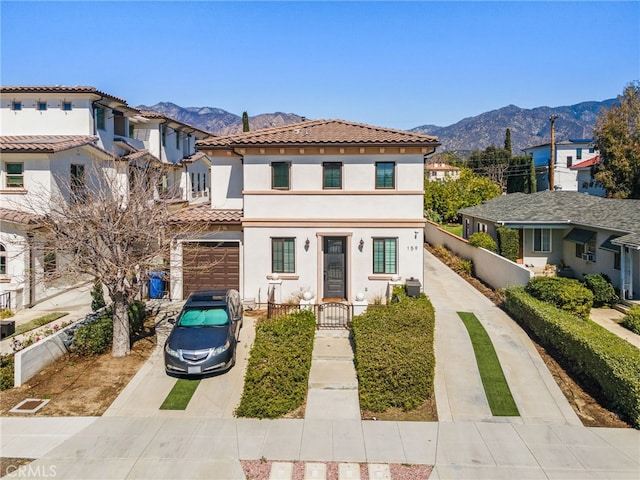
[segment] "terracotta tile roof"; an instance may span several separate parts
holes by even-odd
[[[148,151],[148,150],[144,149],[130,153],[121,157],[121,159],[126,161],[130,161],[142,158],[149,157],[153,161],[162,163],[160,162],[162,161]]]
[[[436,164],[430,164],[426,165],[426,169],[428,170],[437,171],[458,171],[461,169],[459,168],[451,165],[438,163]]]
[[[22,212],[5,208],[0,208],[0,220],[15,223],[27,225],[34,225],[38,223],[38,216],[34,214]]]
[[[90,136],[62,135],[22,135],[18,136],[0,136],[0,152],[7,153],[55,153],[87,145],[99,150],[107,155],[112,156],[112,154],[97,146],[98,137]]]
[[[576,170],[580,169],[589,168],[594,165],[596,165],[600,163],[600,156],[596,156],[592,158],[579,163],[574,165],[569,168],[572,170]]]
[[[67,86],[51,85],[49,86],[0,86],[0,93],[4,94],[17,93],[69,93],[92,94],[125,104],[127,104],[126,100],[106,93],[99,90],[94,87],[88,86]]]
[[[339,120],[313,120],[283,126],[252,131],[239,134],[205,139],[196,143],[200,148],[263,146],[301,145],[381,145],[436,146],[440,145],[436,137],[399,130],[385,128]]]
[[[194,162],[203,158],[208,158],[207,155],[203,152],[197,152],[192,155],[183,159],[182,162],[186,162],[190,163]]]
[[[171,218],[175,223],[194,222],[200,222],[212,224],[231,224],[240,225],[243,212],[242,210],[221,210],[213,209],[209,203],[190,206],[180,210],[174,213]]]
[[[190,129],[201,133],[209,136],[213,136],[213,134],[207,131],[186,123],[173,118],[169,116],[156,111],[148,110],[139,110],[139,116],[146,118],[161,119],[166,120],[169,122],[176,123],[184,126],[187,130]]]

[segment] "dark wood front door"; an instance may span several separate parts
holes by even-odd
[[[323,268],[324,288],[323,298],[337,298],[341,299],[346,298],[345,292],[346,280],[346,239],[343,237],[324,237],[324,264]]]

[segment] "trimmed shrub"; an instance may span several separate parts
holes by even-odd
[[[573,315],[532,297],[521,287],[513,287],[506,290],[505,307],[510,316],[533,332],[538,338],[543,346],[552,347],[571,367],[576,373],[596,383],[609,403],[631,422],[636,428],[640,428],[640,351],[629,343],[595,323],[577,321]]]
[[[488,233],[484,232],[476,232],[469,237],[469,244],[475,247],[480,247],[495,253],[497,252],[497,245],[495,241]]]
[[[373,412],[383,412],[394,406],[407,411],[417,408],[433,394],[433,384],[435,364],[434,347],[433,343],[435,316],[433,307],[429,299],[423,294],[418,298],[412,298],[400,293],[394,296],[397,302],[384,307],[368,308],[365,313],[354,318],[352,326],[352,331],[355,350],[355,363],[359,385],[360,408]]]
[[[575,315],[585,320],[589,318],[591,308],[593,304],[593,293],[578,280],[561,277],[534,277],[529,282],[526,288],[527,293],[540,300],[554,305],[559,308]]]
[[[113,322],[110,314],[105,313],[94,320],[82,325],[75,331],[73,339],[73,350],[81,355],[96,355],[105,352],[112,342],[113,336]]]
[[[0,355],[0,392],[14,387],[14,354],[8,355]]]
[[[5,319],[13,317],[16,314],[10,309],[6,309],[1,311],[0,312],[0,319]]]
[[[609,279],[608,281],[602,274],[588,274],[584,276],[584,285],[594,294],[593,306],[596,307],[609,306],[615,304],[618,300],[615,290]]]
[[[96,312],[97,311],[106,306],[104,298],[103,287],[102,283],[98,278],[94,282],[93,287],[90,293],[91,293],[92,300],[91,305],[92,311]]]
[[[146,308],[145,303],[137,300],[130,305],[128,310],[128,314],[130,329],[130,334],[133,335],[140,333],[144,327],[144,321],[146,317]]]
[[[500,255],[514,262],[518,260],[519,246],[519,234],[517,230],[506,227],[499,227],[497,230],[498,243]]]
[[[637,334],[640,335],[640,306],[632,306],[629,311],[623,318],[620,324],[624,327]]]
[[[316,317],[311,311],[302,310],[274,318],[260,320],[256,326],[256,335],[248,363],[243,392],[239,405],[235,411],[235,416],[259,418],[276,418],[290,412],[303,405],[307,394],[316,324]]]

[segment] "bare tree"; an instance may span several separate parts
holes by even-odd
[[[56,178],[47,209],[40,221],[40,230],[45,242],[56,250],[56,257],[62,259],[56,267],[56,276],[74,276],[87,275],[100,280],[107,290],[113,306],[113,338],[112,355],[117,358],[130,353],[128,306],[140,295],[146,272],[163,267],[169,260],[169,248],[175,232],[172,228],[171,215],[167,202],[158,199],[158,186],[162,180],[162,166],[157,163],[143,162],[135,164],[116,160],[107,165],[92,167],[74,175],[70,179]],[[181,224],[181,234],[197,233],[198,225]]]

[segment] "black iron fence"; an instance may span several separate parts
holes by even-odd
[[[0,294],[0,312],[6,310],[10,310],[11,308],[11,292],[5,292]]]

